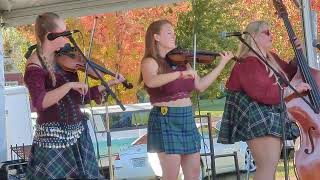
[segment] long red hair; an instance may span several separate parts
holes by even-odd
[[[145,51],[144,55],[142,59],[142,63],[146,58],[151,58],[155,60],[157,63],[159,67],[158,73],[163,73],[164,71],[164,66],[163,59],[160,55],[159,50],[159,46],[157,41],[155,40],[154,35],[156,34],[160,34],[161,29],[164,25],[168,24],[172,25],[173,24],[169,21],[165,19],[161,20],[158,20],[151,23],[148,28],[146,32],[145,39]],[[139,83],[141,83],[143,81],[142,74],[140,71],[140,76]]]

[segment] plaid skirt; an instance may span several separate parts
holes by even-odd
[[[192,106],[186,107],[153,107],[150,113],[148,124],[148,135],[147,148],[148,152],[164,152],[168,154],[190,154],[195,153],[200,151],[200,135],[197,128],[194,120]]]
[[[68,147],[64,148],[47,148],[41,147],[34,143],[32,146],[31,153],[28,164],[26,172],[26,180],[36,180],[59,179],[71,178],[80,179],[103,179],[99,172],[99,169],[94,150],[92,142],[87,125],[87,121],[83,120],[82,123],[84,127],[84,130],[81,134],[76,143]]]
[[[226,92],[226,99],[225,106],[218,138],[218,143],[231,144],[240,141],[245,141],[259,137],[271,135],[277,137],[282,138],[282,121],[283,121],[280,117],[280,105],[268,105],[259,103],[253,100],[248,96],[241,92],[232,92],[228,91],[230,92]],[[290,140],[299,137],[299,130],[297,125],[288,118],[287,113],[283,113],[285,114],[286,133],[286,139]]]

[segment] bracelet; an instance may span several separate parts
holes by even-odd
[[[179,79],[183,79],[183,72],[181,71],[179,71],[180,75],[179,73]]]

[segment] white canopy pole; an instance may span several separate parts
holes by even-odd
[[[312,44],[314,40],[315,42],[317,38],[317,12],[311,10],[311,4],[310,0],[301,0],[302,9],[302,13],[304,36],[305,40],[306,54],[308,61],[309,65],[317,69],[320,69],[320,65],[318,61],[317,63],[317,58],[316,49],[315,49]]]
[[[2,36],[3,30],[3,26],[2,28],[0,23],[0,130],[1,128],[0,135],[0,163],[8,158],[4,155],[8,154],[3,152],[6,152],[7,145],[6,144],[6,130],[5,125],[6,127],[5,120],[5,99],[4,97],[5,93],[4,91],[5,87],[4,68],[4,59],[3,40]]]

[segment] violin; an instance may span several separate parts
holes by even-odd
[[[178,47],[168,52],[166,56],[166,60],[176,65],[185,65],[185,64],[193,62],[194,56],[194,54],[193,50],[181,49],[183,48]],[[197,50],[199,51],[196,51],[196,61],[197,63],[208,64],[212,63],[213,60],[220,55],[219,53],[201,50]]]
[[[86,63],[85,59],[83,58],[77,50],[68,43],[57,51],[56,52],[56,61],[59,66],[64,70],[70,72],[75,72],[79,70],[83,72],[85,71],[85,67]],[[88,76],[96,80],[99,79],[99,75],[101,77],[105,74],[107,74],[117,78],[115,73],[112,72],[92,61],[87,62],[91,65],[89,66],[88,67]],[[132,89],[133,85],[126,80],[125,81],[121,83],[128,89]],[[96,69],[98,76],[92,68]]]

